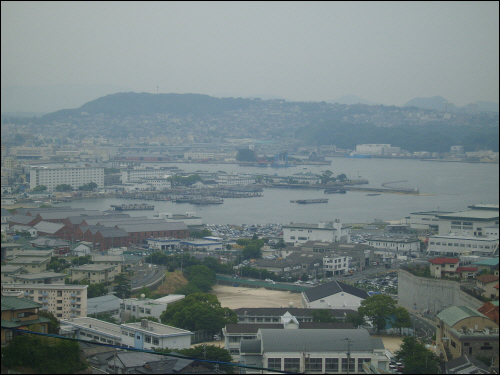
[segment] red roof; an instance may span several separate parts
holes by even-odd
[[[435,258],[428,261],[432,263],[433,264],[455,264],[459,262],[459,259],[457,258]]]
[[[494,285],[494,288],[499,289],[499,285],[498,283],[495,287]]]
[[[488,274],[484,275],[483,275],[476,277],[476,279],[486,284],[492,282],[497,281],[499,280],[499,276]]]
[[[478,270],[476,267],[458,267],[455,271],[455,272],[460,273],[460,272],[469,271],[474,272]]]

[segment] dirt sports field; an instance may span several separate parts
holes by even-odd
[[[266,307],[289,307],[289,302],[293,302],[294,307],[302,308],[301,294],[297,293],[293,293],[286,291],[278,291],[268,290],[264,288],[252,288],[238,287],[219,285],[214,285],[212,292],[217,295],[222,307],[228,307],[231,309],[243,308],[247,307],[251,308]]]

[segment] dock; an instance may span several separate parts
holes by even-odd
[[[109,206],[114,210],[118,211],[133,210],[154,210],[154,206],[143,203],[144,204],[130,204],[114,205]]]

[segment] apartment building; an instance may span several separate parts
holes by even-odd
[[[14,266],[19,266],[23,267],[23,269],[29,273],[39,273],[44,271],[47,269],[47,265],[50,261],[50,257],[18,257],[9,262],[9,265]]]
[[[16,284],[46,284],[50,285],[52,284],[61,285],[65,285],[65,279],[68,275],[67,274],[51,272],[44,272],[40,273],[18,274],[11,275],[11,283]]]
[[[120,313],[121,321],[124,322],[130,320],[133,316],[137,319],[152,317],[159,319],[161,314],[165,311],[168,305],[184,298],[184,295],[178,295],[172,294],[158,299],[140,298],[130,298],[121,300],[120,305]]]
[[[119,266],[111,265],[86,264],[78,267],[71,268],[71,280],[74,281],[88,280],[90,284],[103,283],[114,282],[115,277],[118,273],[115,269]]]
[[[104,187],[104,167],[32,167],[30,170],[30,188],[32,189],[39,185],[43,185],[47,187],[47,191],[50,192],[54,191],[57,185],[64,184],[71,185],[74,189],[88,183],[93,182],[97,184],[97,187]]]
[[[21,292],[24,298],[42,304],[41,310],[51,312],[59,319],[64,319],[87,316],[87,285],[69,285],[47,284],[2,284],[2,292]]]
[[[124,263],[124,256],[122,255],[105,255],[103,256],[94,256],[93,255],[92,260],[95,264],[100,265],[115,266],[115,274],[118,274],[122,272],[122,268]]]
[[[144,179],[151,178],[166,178],[171,176],[172,172],[170,169],[156,168],[135,168],[133,169],[125,169],[121,171],[121,182],[123,183],[140,182]]]

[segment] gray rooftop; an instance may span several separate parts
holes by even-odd
[[[37,264],[49,261],[50,257],[18,257],[9,262],[11,263],[9,264]]]
[[[56,232],[65,226],[64,224],[58,223],[54,223],[46,221],[41,221],[33,226],[38,231],[52,234]]]
[[[371,352],[375,349],[379,349],[380,341],[373,342],[370,337],[369,332],[365,329],[342,329],[334,330],[312,329],[301,330],[291,329],[280,330],[278,329],[261,329],[258,334],[262,341],[264,351],[268,353],[271,352],[300,352],[304,351],[311,352],[347,352],[348,348],[348,343],[346,339],[349,339],[350,349],[351,352]]]
[[[8,264],[6,265],[2,265],[1,268],[1,272],[4,273],[13,273],[23,268],[21,267],[23,266],[16,266]]]
[[[496,210],[491,210],[477,209],[468,211],[436,215],[441,219],[446,219],[450,220],[456,218],[460,219],[464,219],[484,221],[499,220],[499,213],[498,209]]]
[[[16,214],[17,215],[13,215],[8,218],[7,221],[11,223],[26,224],[30,223],[31,221],[35,220],[35,217]]]
[[[118,226],[123,229],[129,233],[134,232],[162,231],[183,230],[188,230],[187,225],[183,222],[164,222],[162,223],[154,223],[150,224],[146,223],[132,224],[119,224]]]
[[[69,276],[67,274],[51,272],[40,272],[42,273],[21,274],[12,276],[13,278],[27,280],[34,280],[50,278],[63,277]]]
[[[316,286],[317,287],[310,288],[303,292],[307,298],[309,302],[311,302],[333,295],[338,293],[343,292],[353,295],[360,298],[365,299],[369,297],[366,291],[341,282],[335,280],[331,282]]]
[[[109,311],[119,309],[120,305],[120,298],[114,295],[106,295],[99,297],[91,298],[87,300],[87,315]]]
[[[3,217],[12,216],[12,215],[6,208],[2,207],[1,208],[1,217]]]
[[[110,269],[115,267],[117,266],[110,265],[90,264],[86,264],[84,265],[72,268],[70,269],[73,271],[102,271]]]

